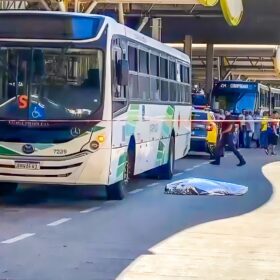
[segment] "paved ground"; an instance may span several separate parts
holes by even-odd
[[[249,186],[249,192],[243,197],[200,197],[163,195],[165,181],[158,182],[146,179],[137,179],[128,186],[129,195],[125,200],[117,202],[105,202],[103,190],[92,190],[77,188],[62,188],[22,186],[15,195],[0,200],[0,279],[21,280],[79,279],[83,280],[132,279],[187,279],[191,278],[204,279],[280,279],[280,258],[279,235],[279,202],[274,189],[280,182],[277,172],[280,167],[278,163],[270,163],[279,157],[267,158],[262,151],[251,150],[243,151],[249,164],[244,168],[235,167],[236,161],[233,156],[226,156],[221,167],[207,165],[207,158],[199,157],[186,158],[177,162],[175,180],[190,176],[224,180]]]

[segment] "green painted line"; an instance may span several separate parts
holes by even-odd
[[[117,178],[121,176],[123,176],[123,175],[125,171],[126,164],[127,158],[127,154],[126,152],[120,156],[119,159],[117,171]]]
[[[125,165],[127,164],[123,163],[122,165],[118,166],[117,173],[117,177],[123,176],[125,169]]]
[[[165,146],[162,141],[159,141],[158,149],[157,154],[157,165],[162,165],[164,163],[165,151]]]
[[[20,153],[14,151],[3,146],[0,146],[0,155],[20,155]]]
[[[131,104],[130,106],[130,110],[139,110],[140,106],[139,104]]]
[[[39,150],[42,150],[50,148],[54,146],[54,144],[34,144],[34,147]]]
[[[118,165],[120,165],[126,162],[127,158],[127,153],[125,153],[121,155],[119,159]]]

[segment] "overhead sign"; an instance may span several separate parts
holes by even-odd
[[[217,4],[218,2],[218,0],[198,0],[198,1],[201,5],[208,6],[213,6]]]
[[[221,83],[220,86],[220,88],[230,88],[245,89],[249,89],[249,84],[245,84],[244,82],[244,84],[230,83]]]
[[[221,7],[225,18],[229,25],[236,26],[239,24],[242,18],[244,9],[243,8],[243,0],[220,0]]]
[[[247,90],[251,90],[256,88],[256,84],[248,82],[249,83],[220,83],[218,86],[219,89],[234,89]]]

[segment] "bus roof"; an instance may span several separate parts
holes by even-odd
[[[93,34],[92,38],[80,39],[82,38],[74,39],[55,39],[53,40],[49,38],[45,39],[41,38],[29,39],[27,37],[23,38],[19,38],[14,37],[10,38],[8,36],[4,38],[0,38],[0,41],[11,41],[15,42],[18,41],[22,42],[24,41],[63,42],[71,42],[80,43],[98,40],[103,32],[106,25],[108,25],[111,29],[111,35],[122,35],[132,39],[133,40],[158,50],[182,60],[189,64],[190,62],[189,56],[179,51],[149,37],[130,28],[118,23],[112,18],[107,16],[91,14],[86,14],[67,12],[40,11],[23,11],[18,10],[14,11],[0,11],[0,24],[2,19],[10,16],[17,15],[26,15],[33,16],[48,15],[56,17],[74,17],[88,19],[98,19],[102,20],[103,26],[99,29],[97,34]],[[42,26],[43,29],[46,30],[46,26]],[[30,21],[30,17],[28,20]],[[29,31],[30,34],[30,28]]]

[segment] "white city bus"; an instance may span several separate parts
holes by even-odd
[[[123,181],[135,175],[148,171],[159,178],[170,179],[173,172],[174,160],[184,157],[189,150],[191,128],[190,124],[191,112],[190,62],[189,57],[180,52],[124,26],[105,16],[68,13],[18,11],[0,13],[0,189],[1,194],[16,189],[18,183],[69,184],[106,186],[108,199],[122,199],[124,195]]]

